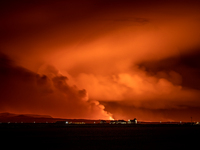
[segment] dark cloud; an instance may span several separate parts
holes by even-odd
[[[181,53],[177,56],[175,56],[159,60],[145,61],[138,63],[138,67],[141,69],[145,70],[147,73],[147,74],[156,76],[160,78],[163,78],[161,77],[168,79],[174,83],[174,84],[178,84],[183,86],[185,88],[200,89],[200,49],[196,49],[190,51],[188,50],[184,52],[179,52]],[[171,72],[174,71],[180,75],[181,81],[174,80],[171,78],[170,77],[170,72]]]
[[[49,77],[46,75],[41,75],[28,70],[22,67],[16,66],[6,55],[0,54],[0,60],[1,63],[0,68],[0,93],[1,97],[0,102],[0,106],[1,112],[8,111],[16,113],[26,113],[43,114],[47,114],[55,117],[76,118],[85,118],[92,119],[101,118],[108,119],[112,116],[103,110],[105,109],[96,101],[89,101],[86,89],[80,90],[75,86],[70,87],[67,83],[67,77],[60,74],[55,74],[55,69],[52,67],[47,67],[52,74],[54,74],[54,77]]]

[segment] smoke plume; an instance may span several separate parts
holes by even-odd
[[[1,64],[0,69],[0,84],[1,82],[0,91],[1,98],[0,102],[0,106],[1,112],[7,111],[17,113],[47,114],[55,117],[76,118],[99,119],[111,119],[111,114],[105,111],[103,105],[100,105],[98,101],[92,100],[94,101],[89,100],[88,94],[85,89],[80,90],[75,86],[69,86],[67,82],[68,78],[60,73],[57,69],[52,66],[47,66],[46,71],[50,76],[42,74],[35,73],[29,70],[22,67],[17,66],[5,55],[1,54],[0,59]]]

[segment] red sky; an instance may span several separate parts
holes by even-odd
[[[131,119],[135,118],[145,121],[190,121],[190,116],[195,121],[200,121],[200,33],[199,27],[200,25],[200,2],[192,0],[188,1],[168,1],[164,2],[155,0],[151,1],[144,0],[138,1],[101,0],[71,1],[51,0],[33,1],[25,2],[21,0],[17,1],[10,1],[1,3],[0,10],[1,14],[0,35],[0,109],[1,112],[23,113],[29,113],[49,115],[54,117],[75,118],[98,119]]]

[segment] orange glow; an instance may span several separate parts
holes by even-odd
[[[199,28],[200,24],[200,3],[195,1],[190,3],[179,1],[166,2],[148,1],[144,3],[138,2],[96,2],[88,0],[88,3],[83,3],[56,1],[51,0],[49,4],[43,3],[35,5],[24,4],[26,9],[19,4],[19,7],[12,9],[5,4],[4,16],[2,16],[3,23],[0,26],[2,32],[1,41],[2,62],[0,78],[4,87],[1,87],[1,94],[3,98],[0,103],[2,111],[8,111],[16,113],[34,113],[50,115],[55,117],[101,119],[127,119],[136,118],[140,120],[165,121],[167,120],[182,121],[190,120],[191,116],[200,122],[200,116],[196,114],[200,113],[200,86],[199,63],[198,58],[200,50],[200,32]]]

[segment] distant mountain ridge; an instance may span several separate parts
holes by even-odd
[[[80,119],[70,119],[58,118],[54,118],[48,115],[44,115],[30,114],[17,114],[5,112],[4,113],[0,113],[0,123],[54,123],[58,121],[62,121],[75,122],[81,122],[92,123],[96,122],[96,123],[100,122],[100,120],[96,120]]]
[[[24,116],[38,118],[52,118],[52,117],[48,115],[44,115],[30,114],[15,114],[6,112],[4,113],[0,113],[0,117],[9,117],[20,116]]]
[[[56,120],[60,120],[59,118],[54,118],[48,115],[44,115],[30,114],[15,114],[6,112],[4,113],[0,113],[0,122],[7,123],[32,123],[36,122],[40,123],[49,122],[55,122]],[[64,119],[60,119],[62,120]]]

